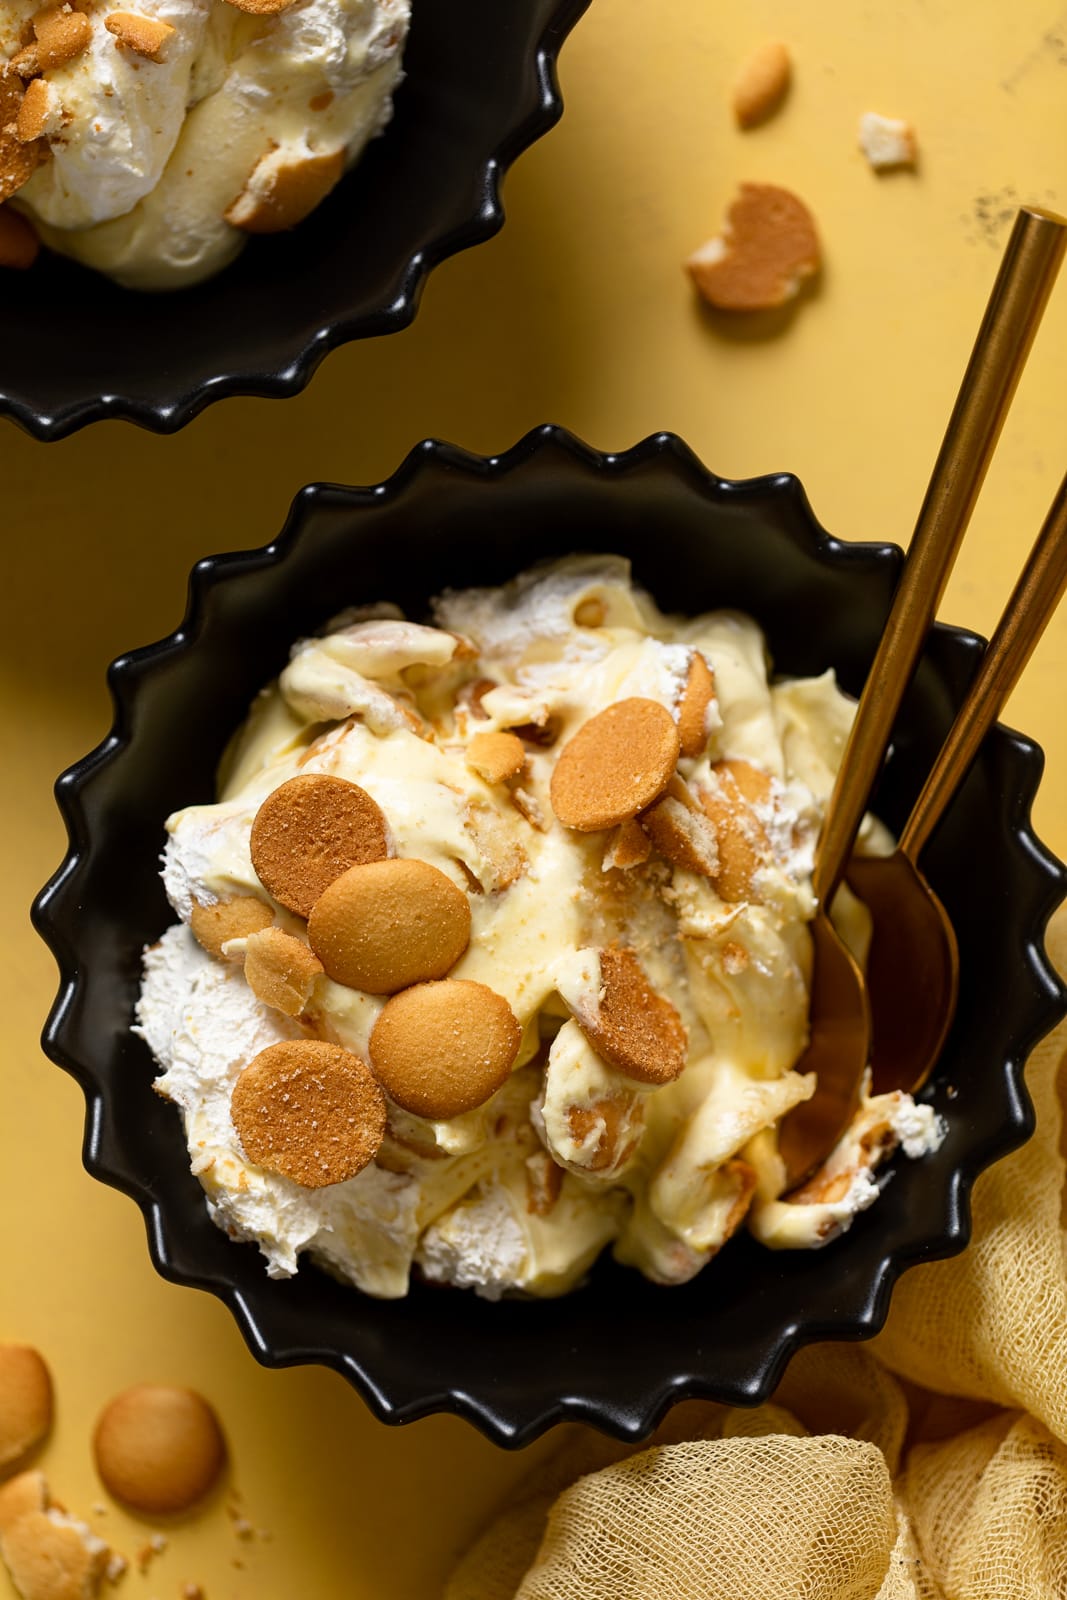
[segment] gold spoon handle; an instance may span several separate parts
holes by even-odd
[[[922,505],[886,627],[866,682],[830,800],[816,856],[812,885],[819,905],[827,908],[840,879],[887,749],[896,715],[936,612],[1067,244],[1067,220],[1036,208],[1024,208],[1018,213]]]
[[[966,774],[987,732],[996,720],[1067,589],[1067,480],[1065,476],[984,657],[978,672],[910,816],[897,848],[915,863]]]

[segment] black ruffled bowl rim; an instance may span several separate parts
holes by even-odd
[[[559,50],[591,0],[517,0],[517,14],[496,24],[509,75],[522,81],[506,106],[476,105],[476,115],[495,124],[477,130],[469,167],[456,167],[448,213],[411,243],[409,254],[391,263],[386,281],[350,309],[323,316],[312,332],[277,334],[274,318],[256,353],[219,354],[220,371],[181,374],[190,357],[180,344],[198,313],[200,290],[235,277],[249,253],[267,248],[289,253],[292,238],[305,242],[307,255],[319,251],[320,226],[328,242],[331,225],[319,217],[342,209],[347,186],[359,179],[360,166],[381,160],[377,145],[388,151],[390,128],[328,199],[293,234],[252,241],[241,258],[207,283],[161,295],[138,295],[62,258],[46,255],[27,278],[40,282],[41,317],[25,288],[4,337],[9,356],[0,379],[0,411],[40,441],[54,442],[100,420],[124,420],[155,433],[178,432],[212,403],[234,397],[288,398],[303,391],[327,355],[349,342],[404,330],[414,320],[428,275],[449,257],[491,239],[505,223],[502,184],[509,167],[560,120],[564,109],[557,72]],[[140,300],[174,301],[176,342],[161,350],[153,338],[153,325],[125,334],[122,311]],[[42,348],[42,328],[74,297],[85,308],[81,320],[66,321],[54,347]],[[144,349],[152,368],[137,356],[137,380],[105,370],[110,352],[121,346],[124,364],[131,349]],[[220,324],[213,336],[224,346],[234,307],[225,303],[210,319]],[[108,318],[108,340],[96,345],[96,303]],[[279,256],[278,293],[286,288],[286,260]],[[473,24],[481,0],[466,0]],[[477,44],[467,40],[467,54],[477,57]],[[479,70],[494,70],[494,61],[488,57]],[[417,6],[412,35],[422,19]],[[478,102],[467,85],[463,94]]]
[[[305,572],[336,598],[336,551],[355,547],[347,529],[383,516],[426,514],[440,522],[424,550],[447,546],[447,497],[469,508],[507,487],[514,507],[555,483],[557,495],[601,495],[619,510],[643,493],[736,525],[723,548],[747,571],[738,532],[770,541],[782,562],[780,581],[767,566],[758,581],[790,602],[795,572],[856,601],[843,629],[859,630],[837,669],[854,693],[890,600],[903,557],[897,546],[837,541],[817,523],[797,478],[785,473],[731,483],[710,473],[676,435],[659,433],[620,453],[598,453],[559,427],[537,427],[501,456],[479,457],[437,439],[419,443],[387,481],[363,489],[314,484],[297,493],[280,536],[263,548],[208,557],[191,572],[186,618],[173,635],[115,660],[108,673],[115,722],[101,745],[59,777],[55,793],[70,839],[65,860],[33,904],[33,923],[56,957],[61,981],[41,1041],[47,1055],[79,1081],[87,1098],[83,1159],[90,1174],[133,1197],[144,1215],[152,1260],[163,1278],[208,1290],[229,1306],[255,1358],[271,1368],[313,1361],[336,1369],[360,1392],[376,1418],[397,1425],[443,1410],[466,1418],[499,1446],[522,1447],[556,1423],[578,1419],[622,1440],[644,1439],[674,1402],[695,1396],[753,1405],[770,1395],[794,1351],[818,1339],[867,1339],[882,1329],[895,1282],[908,1266],[958,1254],[970,1237],[970,1191],[978,1174],[1024,1142],[1035,1124],[1022,1070],[1033,1045],[1067,1013],[1067,994],[1042,945],[1048,919],[1067,894],[1067,869],[1036,839],[1029,814],[1044,760],[1034,741],[998,725],[982,748],[1000,798],[995,827],[1010,892],[996,903],[1016,962],[992,1030],[999,1042],[982,1084],[936,1076],[929,1092],[941,1110],[962,1107],[938,1156],[899,1165],[878,1204],[830,1249],[808,1257],[807,1278],[779,1255],[750,1271],[745,1241],[731,1241],[732,1279],[718,1278],[717,1299],[697,1300],[692,1286],[658,1291],[608,1262],[597,1266],[590,1286],[560,1301],[487,1304],[465,1293],[420,1287],[407,1301],[369,1301],[352,1289],[330,1337],[315,1330],[327,1277],[305,1267],[290,1285],[270,1281],[251,1247],[234,1246],[205,1221],[205,1234],[185,1197],[171,1211],[159,1195],[160,1139],[127,1125],[122,1145],[114,1132],[125,1106],[104,1056],[109,1044],[92,1012],[94,861],[105,847],[97,810],[146,734],[145,696],[239,625],[257,628],[264,589],[283,571],[298,606]],[[916,681],[937,713],[930,737],[939,741],[979,661],[984,641],[962,630],[937,625]],[[884,814],[906,815],[931,751],[910,748],[906,720],[881,789]],[[634,1341],[583,1352],[581,1342],[610,1306],[629,1310]],[[944,876],[947,856],[934,837],[928,872],[945,893],[970,893],[974,870]],[[728,1301],[747,1270],[754,1284],[748,1311],[774,1324],[746,1332]],[[509,546],[499,549],[500,574],[528,563]],[[816,661],[825,645],[803,634],[797,648]],[[170,1108],[186,1178],[196,1194],[177,1120]],[[119,959],[137,967],[141,937]],[[657,543],[670,546],[670,523],[659,521]],[[798,1309],[778,1310],[783,1292],[797,1297]],[[758,1273],[787,1275],[763,1290]],[[101,914],[113,923],[123,915],[120,902]],[[978,774],[974,816],[985,816]],[[659,1316],[660,1343],[643,1335]],[[472,1327],[485,1348],[467,1352]],[[315,600],[324,621],[338,606]],[[137,977],[124,973],[126,1005]],[[130,821],[118,814],[106,826],[119,830]],[[646,530],[625,535],[647,545]]]

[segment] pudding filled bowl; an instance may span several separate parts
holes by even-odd
[[[412,321],[427,274],[440,260],[490,237],[504,222],[500,188],[507,167],[563,113],[556,77],[557,54],[588,0],[455,0],[447,6],[397,0],[145,0],[144,12],[35,10],[26,0],[0,2],[0,90],[8,128],[0,190],[0,259],[8,265],[35,247],[34,228],[52,246],[10,279],[0,408],[39,438],[54,439],[102,418],[122,417],[158,431],[174,432],[214,400],[237,394],[287,396],[302,390],[327,352],[345,342],[400,330]]]
[[[319,1361],[343,1373],[387,1422],[453,1410],[502,1445],[523,1445],[556,1421],[579,1417],[618,1437],[639,1438],[681,1397],[755,1404],[771,1391],[792,1351],[811,1339],[868,1337],[881,1327],[900,1271],[964,1248],[974,1176],[1027,1137],[1033,1121],[1021,1077],[1028,1050],[1065,1009],[1041,942],[1065,875],[1029,831],[1042,755],[1027,739],[997,727],[924,859],[960,937],[961,991],[952,1033],[918,1106],[875,1107],[886,1159],[832,1171],[838,1182],[799,1204],[776,1204],[769,1113],[730,1146],[715,1237],[667,1194],[694,1126],[717,1021],[671,978],[679,936],[702,938],[688,895],[737,927],[728,958],[759,1032],[776,1037],[770,1005],[740,969],[774,970],[730,882],[723,797],[750,804],[764,852],[758,893],[801,981],[799,1030],[783,1068],[756,1050],[741,1099],[787,1072],[803,1043],[804,885],[818,820],[818,748],[839,752],[844,700],[862,687],[901,567],[896,547],[836,542],[819,527],[796,480],[784,475],[731,484],[707,473],[678,439],[661,434],[620,455],[598,455],[558,429],[544,427],[492,460],[427,441],[382,486],[305,488],[274,545],[199,563],[180,632],[112,665],[116,724],[107,742],[58,781],[72,850],[34,909],[62,972],[44,1047],[87,1091],[87,1167],[138,1200],[159,1271],[224,1299],[256,1356],[270,1366]],[[938,626],[905,702],[872,812],[899,832],[981,656],[976,636]],[[338,1071],[369,1142],[350,1168],[264,1129],[262,1072],[293,1068],[302,1050],[323,1081]],[[383,957],[336,936],[340,901],[403,868],[426,876],[443,920],[426,954]],[[481,1087],[442,1098],[419,1077],[456,991],[479,986],[487,1014]],[[294,882],[284,801],[307,808],[324,784],[344,791],[364,854],[335,863],[310,888],[302,857]],[[391,1250],[324,1202],[315,1227],[299,1221],[308,1200],[370,1191]],[[443,1175],[461,1175],[398,1253],[412,1172],[428,1194]],[[571,780],[596,768],[595,744],[623,716],[632,763],[607,750],[608,799]],[[600,937],[576,934],[577,878],[586,875]],[[212,1086],[210,1030],[218,1026],[237,1078]],[[445,1005],[412,1059],[412,1003]],[[638,992],[641,1025],[611,1031],[615,998]],[[567,606],[563,658],[579,651],[559,700],[559,619]],[[784,742],[759,744],[746,694]],[[694,656],[713,669],[693,715]],[[476,816],[477,853],[447,843]],[[621,767],[651,788],[618,799]],[[253,700],[284,673],[237,741]],[[678,1145],[656,1134],[669,1105]],[[505,972],[508,951],[521,947],[522,973]],[[779,770],[753,794],[753,769]],[[582,1079],[581,1104],[558,1087]],[[535,1001],[526,979],[544,969]]]

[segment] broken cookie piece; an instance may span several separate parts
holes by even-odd
[[[918,145],[914,128],[907,121],[885,117],[873,112],[866,112],[860,117],[858,137],[860,148],[873,170],[882,171],[915,166],[918,158]]]
[[[165,60],[168,43],[176,35],[176,29],[164,21],[134,13],[118,11],[105,18],[105,29],[115,36],[117,45],[123,47],[144,58],[160,64]]]
[[[294,156],[279,147],[263,156],[251,173],[244,188],[226,210],[225,217],[232,227],[250,234],[268,234],[286,230],[304,219],[336,185],[344,170],[344,151],[338,150],[327,154]]]
[[[26,271],[33,264],[39,254],[40,243],[34,229],[22,215],[4,204],[0,208],[0,267]]]
[[[53,1391],[48,1367],[38,1351],[30,1346],[10,1343],[0,1345],[0,1472],[9,1470],[27,1457],[46,1437],[51,1427],[53,1412]]]
[[[42,1473],[32,1470],[8,1481],[0,1490],[0,1553],[21,1600],[93,1600],[107,1571],[110,1554],[109,1547],[87,1525],[52,1503],[48,1485]]]
[[[702,246],[686,261],[686,269],[703,300],[718,310],[742,312],[770,310],[784,305],[796,297],[804,283],[818,272],[822,257],[813,217],[803,202],[786,189],[767,184],[743,183],[736,199],[731,203],[721,234]]]
[[[62,108],[57,94],[53,87],[43,78],[35,78],[28,83],[15,123],[15,133],[20,142],[29,143],[56,131],[60,123]]]
[[[0,72],[0,203],[6,200],[28,182],[45,154],[46,147],[41,140],[22,141],[17,133],[18,120],[26,91],[20,77],[10,64]]]

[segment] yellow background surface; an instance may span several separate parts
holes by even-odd
[[[54,986],[53,964],[28,927],[28,901],[60,859],[64,840],[48,794],[55,775],[103,736],[109,719],[103,668],[116,653],[167,633],[181,618],[187,569],[203,553],[263,543],[277,532],[293,491],[311,479],[369,482],[388,474],[415,440],[433,433],[478,451],[500,451],[537,422],[560,421],[600,448],[622,448],[655,429],[676,429],[717,472],[735,477],[789,468],[799,474],[824,525],[840,536],[906,541],[996,267],[1013,205],[1022,198],[1067,209],[1067,12],[1061,0],[750,0],[595,0],[562,54],[566,118],[509,176],[504,234],[437,271],[411,331],[335,353],[297,400],[224,402],[172,439],[109,424],[48,447],[3,427],[5,608],[0,639],[5,776],[0,788],[5,864],[0,930],[0,1336],[34,1341],[49,1358],[58,1388],[58,1424],[42,1459],[57,1495],[132,1555],[146,1530],[111,1506],[102,1516],[87,1443],[96,1411],[119,1388],[144,1378],[193,1383],[215,1401],[232,1444],[232,1479],[251,1522],[273,1537],[239,1542],[220,1502],[177,1530],[146,1576],[132,1570],[121,1592],[131,1600],[178,1596],[182,1583],[200,1582],[209,1600],[430,1597],[462,1545],[533,1458],[502,1454],[450,1417],[394,1431],[376,1423],[340,1378],[320,1370],[262,1371],[215,1300],[156,1278],[135,1206],[80,1170],[81,1092],[42,1057],[37,1038]],[[1064,396],[1067,280],[1049,310],[942,613],[988,632],[1067,462]],[[812,205],[827,256],[822,284],[781,335],[762,342],[727,336],[695,306],[679,262],[715,228],[736,181],[746,178],[784,182]],[[1049,845],[1067,854],[1067,741],[1063,729],[1067,610],[1037,653],[1008,718],[1044,744],[1049,764],[1035,819]],[[728,85],[740,58],[765,36],[782,36],[795,53],[795,88],[779,118],[741,136],[728,115]],[[857,118],[865,108],[913,118],[921,138],[921,171],[875,178],[854,147]]]

